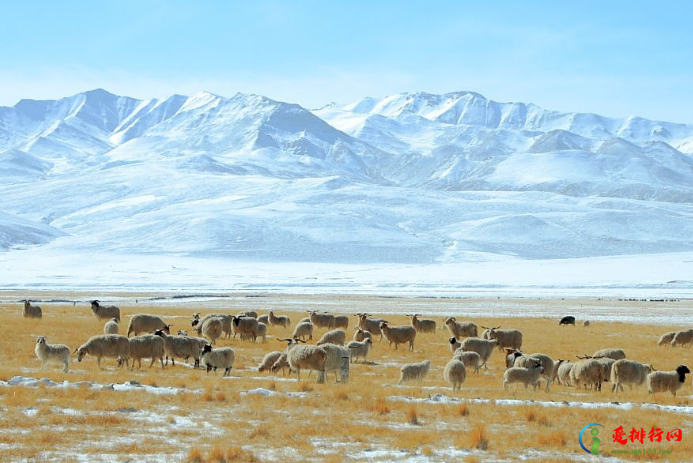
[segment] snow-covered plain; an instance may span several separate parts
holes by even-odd
[[[497,103],[472,92],[400,94],[343,105],[332,104],[314,111],[260,96],[239,94],[228,99],[207,93],[143,101],[95,90],[54,101],[23,100],[13,107],[0,107],[0,252],[0,288],[114,288],[255,290],[457,295],[462,291],[483,294],[511,294],[688,296],[693,288],[693,126],[628,117],[616,120],[592,114],[560,113],[521,103]]]

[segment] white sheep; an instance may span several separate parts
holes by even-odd
[[[346,359],[349,364],[351,361],[351,349],[343,346],[330,343],[327,343],[320,346],[326,353],[325,372],[326,375],[334,371],[336,382],[342,382],[344,378],[341,375],[344,359]]]
[[[206,368],[207,374],[213,369],[216,374],[218,368],[223,368],[224,370],[223,376],[228,376],[232,368],[235,358],[235,354],[234,350],[228,347],[212,349],[212,345],[206,344],[201,351],[200,362],[202,366]]]
[[[324,344],[329,343],[335,344],[343,346],[346,340],[346,334],[343,330],[339,329],[334,329],[336,330],[329,331],[323,334],[321,338],[316,344],[320,346]]]
[[[411,325],[415,328],[417,332],[424,333],[436,333],[437,325],[435,321],[430,319],[422,319],[418,318],[422,314],[415,314],[411,316]]]
[[[672,347],[680,346],[682,347],[688,344],[689,349],[693,343],[693,329],[684,330],[676,332],[670,343]]]
[[[285,376],[285,370],[288,369],[291,373],[291,368],[288,362],[287,352],[283,352],[280,356],[270,368],[271,373],[276,373],[280,368],[282,371],[282,376]]]
[[[167,325],[161,317],[155,315],[145,314],[135,314],[130,317],[130,320],[128,325],[127,336],[128,338],[132,333],[136,336],[142,333],[150,334],[158,330],[162,330],[169,334],[171,325]]]
[[[357,327],[355,332],[354,335],[353,340],[356,341],[360,342],[366,339],[371,339],[372,341],[372,336],[371,332]]]
[[[603,358],[598,358],[596,359],[599,363],[602,369],[601,375],[603,383],[610,381],[612,370],[612,366],[617,361],[609,357],[605,357]]]
[[[369,332],[374,335],[379,334],[381,342],[383,338],[383,335],[380,328],[380,324],[386,320],[379,319],[369,318],[368,314],[360,313],[355,315],[358,317],[358,328]]]
[[[185,330],[178,330],[177,333],[178,336],[188,336],[188,332]]]
[[[105,323],[104,328],[104,334],[119,334],[119,324],[117,319],[116,318],[112,318],[111,320]]]
[[[287,316],[275,316],[274,312],[270,310],[268,315],[269,317],[269,324],[272,326],[281,326],[285,328],[286,328],[291,325],[290,324],[290,318]]]
[[[258,315],[257,312],[253,311],[246,311],[238,314],[239,317],[243,317],[244,316],[252,318],[258,319]]]
[[[45,369],[46,364],[51,363],[58,363],[63,365],[63,372],[67,373],[69,369],[69,365],[70,351],[69,347],[63,344],[48,344],[45,337],[41,336],[36,339],[35,353],[37,357],[41,362],[41,370]]]
[[[481,359],[483,368],[487,368],[487,363],[491,356],[495,346],[497,345],[497,340],[488,340],[470,337],[461,342],[460,349],[467,352],[472,351],[478,353]]]
[[[673,332],[669,332],[664,334],[659,338],[658,343],[659,346],[666,346],[670,345],[670,344],[677,332],[675,331]]]
[[[690,373],[690,371],[686,365],[679,365],[675,371],[657,371],[650,373],[647,377],[647,384],[649,393],[653,393],[669,391],[674,396],[676,396],[676,392],[685,384],[685,375]]]
[[[421,362],[415,363],[407,364],[401,367],[400,372],[400,378],[398,384],[408,381],[415,380],[422,382],[425,377],[428,373],[430,368],[430,360],[426,360]]]
[[[213,345],[216,344],[216,340],[222,336],[223,330],[223,324],[221,319],[216,317],[211,317],[200,323],[200,320],[196,320],[193,325],[198,334],[202,335],[206,339]]]
[[[162,369],[164,366],[164,359],[165,351],[164,340],[160,336],[149,334],[135,337],[129,338],[129,345],[130,359],[132,360],[131,369],[134,369],[135,360],[138,362],[138,368],[141,368],[141,358],[150,358],[151,362],[149,366],[151,368],[157,359],[160,361]]]
[[[445,324],[450,332],[451,336],[453,336],[457,339],[468,337],[476,337],[478,333],[478,328],[476,324],[469,322],[457,322],[455,317],[450,317],[445,320]]]
[[[32,303],[28,300],[24,300],[23,313],[23,318],[35,318],[42,319],[42,311],[41,307],[30,304]]]
[[[454,358],[448,362],[445,368],[443,373],[444,379],[452,385],[453,391],[461,389],[461,384],[465,382],[466,376],[466,368],[463,362]]]
[[[296,339],[299,338],[305,341],[307,336],[308,340],[313,340],[313,335],[314,325],[309,322],[303,322],[296,325],[292,335],[292,338]]]
[[[603,365],[595,359],[589,358],[579,360],[573,365],[569,373],[570,383],[578,388],[584,386],[586,388],[594,386],[595,390],[600,391],[601,389],[601,384],[604,379],[603,376]]]
[[[297,375],[297,381],[300,381],[300,371],[303,369],[318,371],[317,383],[324,383],[325,379],[325,372],[327,356],[327,352],[319,346],[305,345],[298,345],[304,341],[290,339],[282,339],[278,340],[288,342],[286,353],[287,359],[291,370],[296,371]]]
[[[535,359],[541,362],[543,369],[541,376],[546,382],[546,391],[550,391],[550,386],[555,376],[555,363],[553,359],[547,355],[542,353],[526,354],[514,349],[506,349],[507,355],[506,365],[509,367],[529,367]]]
[[[266,343],[267,329],[267,325],[263,323],[258,322],[258,328],[257,337],[262,338],[262,343]]]
[[[88,354],[97,358],[98,367],[101,368],[101,359],[105,357],[121,359],[125,366],[129,366],[129,357],[130,359],[129,349],[130,345],[127,337],[120,335],[98,335],[92,337],[84,344],[76,349],[74,353],[76,353],[78,362],[81,362],[86,354]]]
[[[92,300],[91,303],[91,310],[98,320],[109,320],[115,318],[120,322],[121,317],[120,313],[120,309],[116,306],[102,306],[98,300]]]
[[[556,370],[556,379],[558,383],[564,386],[572,386],[573,384],[570,378],[570,373],[574,364],[569,361],[562,361]]]
[[[189,358],[193,358],[195,367],[199,367],[200,354],[201,350],[207,343],[206,339],[186,336],[172,336],[168,335],[162,330],[157,330],[154,334],[162,338],[164,342],[164,347],[167,364],[169,357],[175,367],[175,358],[183,358],[187,363]]]
[[[240,317],[232,316],[232,327],[234,334],[234,339],[237,333],[255,342],[258,335],[259,327],[259,323],[256,319],[249,317]]]
[[[325,328],[334,329],[335,325],[335,319],[334,315],[326,313],[319,313],[316,311],[308,311],[310,321],[315,327],[320,328]]]
[[[195,313],[191,322],[191,327],[198,327],[198,332],[204,322],[210,318],[217,318],[221,320],[222,324],[222,331],[225,338],[230,338],[233,333],[232,324],[233,316],[228,314],[219,313],[215,313],[209,314],[201,318],[199,313]]]
[[[473,368],[474,373],[479,373],[481,362],[481,358],[477,352],[469,351],[470,352],[463,351],[460,349],[454,353],[453,358],[459,360],[464,364],[466,368]]]
[[[334,317],[335,322],[334,327],[337,328],[343,328],[347,331],[349,324],[349,317],[345,315],[335,315],[335,319]]]
[[[628,384],[632,391],[633,385],[639,386],[645,383],[647,377],[653,370],[652,366],[648,364],[644,364],[631,360],[621,359],[616,361],[615,361],[611,368],[611,375],[610,379],[612,383],[612,392],[616,393],[620,390],[623,391],[623,384]]]
[[[351,357],[354,362],[356,362],[360,356],[363,360],[365,362],[372,346],[372,339],[367,338],[360,342],[358,341],[352,341],[347,344],[347,346],[351,351]]]
[[[412,326],[408,325],[390,327],[387,322],[381,322],[380,329],[382,334],[389,343],[390,349],[393,343],[394,343],[396,350],[397,350],[399,344],[409,343],[409,351],[413,351],[417,332]]]
[[[264,323],[264,324],[269,326],[269,315],[264,315],[257,317],[257,319],[258,323]]]
[[[499,327],[487,328],[489,331],[488,335],[490,339],[495,339],[498,341],[498,345],[499,350],[511,348],[519,351],[521,349],[523,341],[523,336],[521,331],[517,330],[499,330],[500,326]]]
[[[540,360],[536,359],[532,359],[531,363],[526,367],[513,367],[509,368],[504,372],[503,379],[503,388],[507,390],[508,385],[514,383],[523,383],[525,386],[525,390],[531,384],[536,391],[541,375],[544,371],[544,370]]]
[[[265,355],[262,361],[258,367],[258,372],[262,372],[269,371],[281,356],[282,352],[278,351],[274,351]]]
[[[596,359],[603,358],[610,358],[614,360],[618,360],[626,358],[626,354],[623,349],[611,348],[602,349],[595,352],[591,357]]]

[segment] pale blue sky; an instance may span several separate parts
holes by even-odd
[[[650,118],[693,123],[693,2],[578,1],[571,2],[527,1],[487,2],[493,6],[450,1],[441,2],[407,1],[257,1],[253,2],[211,1],[18,1],[0,6],[0,105],[12,105],[22,98],[55,98],[98,87],[122,94],[145,98],[206,90],[229,97],[239,90],[315,108],[331,101],[350,102],[365,96],[379,96],[406,91],[444,92],[470,89],[497,101],[526,101],[552,109],[595,112],[612,116],[635,114]]]

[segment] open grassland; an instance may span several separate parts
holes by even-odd
[[[578,431],[590,422],[605,425],[600,435],[603,451],[650,449],[672,453],[620,456],[629,460],[689,461],[693,459],[693,409],[690,379],[676,398],[668,394],[649,395],[644,387],[614,397],[607,382],[601,394],[553,384],[551,392],[518,389],[504,392],[501,383],[505,357],[495,350],[487,369],[476,375],[469,370],[461,391],[453,393],[441,374],[451,355],[440,315],[447,314],[481,325],[520,329],[524,334],[523,352],[542,352],[556,359],[570,359],[608,347],[624,348],[629,358],[652,364],[659,370],[670,370],[682,363],[693,367],[693,350],[657,347],[659,334],[689,327],[610,322],[594,322],[591,327],[558,327],[557,320],[564,314],[580,315],[580,305],[601,304],[616,312],[622,307],[642,307],[645,314],[648,304],[589,300],[531,301],[527,303],[557,307],[554,318],[505,316],[500,308],[484,317],[467,317],[465,309],[448,300],[275,296],[229,298],[204,302],[179,301],[162,303],[145,299],[152,295],[94,294],[104,301],[118,297],[123,316],[120,333],[125,333],[130,314],[153,313],[174,324],[172,330],[190,329],[191,313],[257,311],[262,315],[270,308],[291,318],[292,328],[269,327],[267,343],[223,339],[218,345],[234,347],[237,359],[229,379],[183,365],[126,370],[116,368],[115,361],[106,359],[101,371],[92,357],[71,364],[69,374],[54,365],[41,372],[34,354],[35,337],[44,335],[50,343],[66,343],[72,350],[104,329],[86,303],[38,302],[45,312],[42,320],[22,319],[18,295],[6,293],[0,305],[0,381],[17,376],[52,379],[58,386],[0,386],[0,461],[168,461],[172,462],[275,461],[479,461],[576,461],[593,459],[578,446]],[[333,374],[326,384],[315,384],[315,374],[297,382],[294,375],[284,377],[255,371],[265,353],[285,347],[274,338],[289,337],[297,321],[306,316],[305,308],[329,309],[341,312],[401,313],[384,317],[394,324],[408,324],[405,312],[436,313],[439,330],[434,334],[418,334],[414,351],[390,349],[376,338],[367,364],[352,364],[349,384],[335,384]],[[612,443],[611,434],[616,427],[643,429],[683,430],[682,442]],[[425,381],[397,386],[400,365],[430,359],[432,369]],[[131,381],[157,388],[97,389],[89,385],[124,384]],[[34,299],[84,300],[83,295],[40,293]],[[352,337],[357,317],[351,317],[347,339]],[[523,300],[508,301],[516,310]],[[314,343],[325,330],[316,328]]]

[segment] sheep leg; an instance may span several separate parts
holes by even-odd
[[[101,358],[99,355],[97,358],[97,365],[99,368],[100,369],[104,369],[101,366]]]

